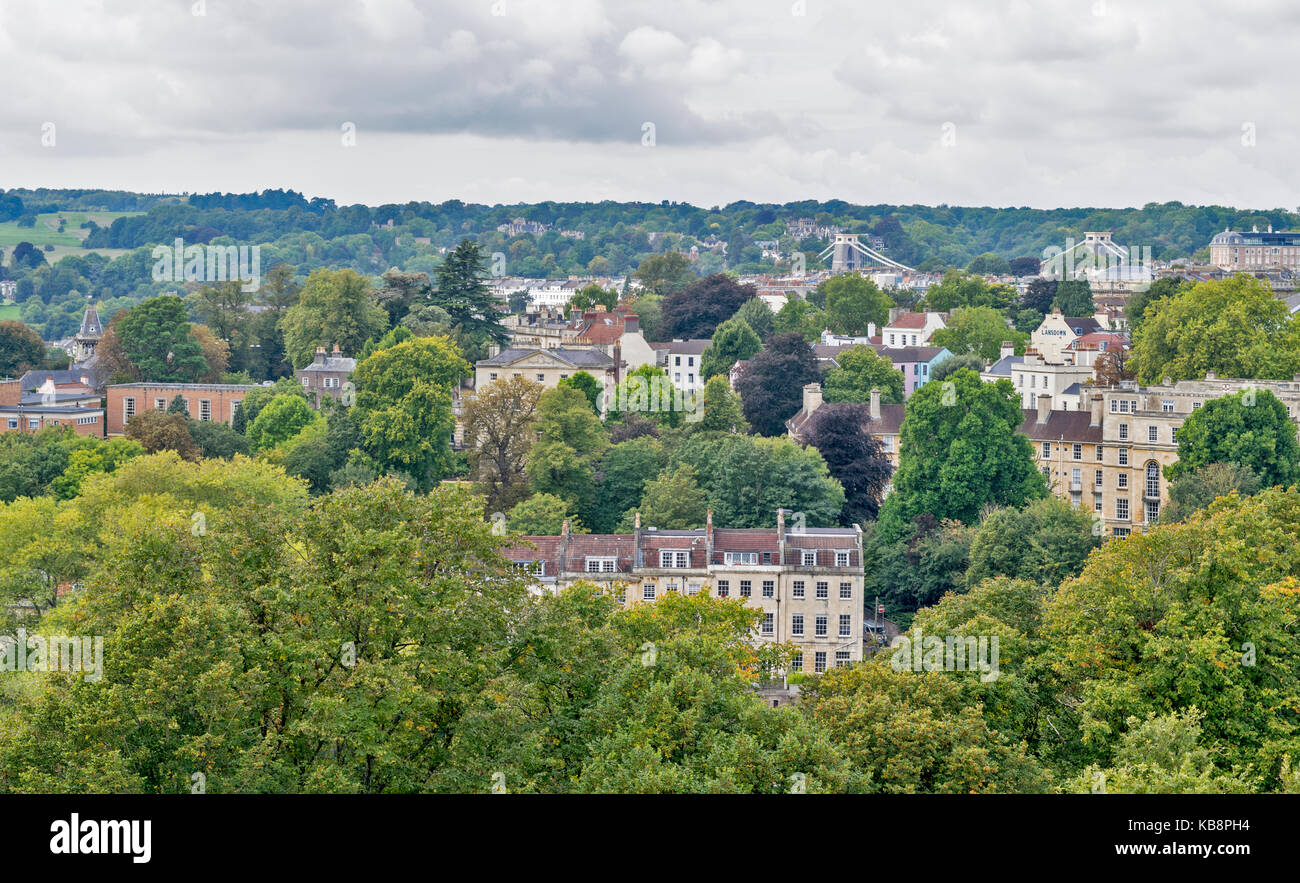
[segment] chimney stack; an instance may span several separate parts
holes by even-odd
[[[341,357],[341,350],[339,345],[336,342],[333,346],[332,355],[336,358]]]
[[[1050,415],[1052,399],[1051,395],[1047,394],[1039,394],[1037,401],[1037,424],[1047,424]]]
[[[1101,425],[1103,412],[1103,396],[1099,394],[1092,394],[1090,402],[1090,409],[1091,413],[1090,422],[1090,426],[1094,427]]]
[[[881,394],[879,388],[873,388],[870,393],[869,416],[874,421],[879,420],[881,415]]]
[[[634,512],[634,530],[641,530],[641,517],[639,511]]]
[[[314,363],[319,365],[324,362],[326,355],[326,351],[324,346],[318,346],[315,351],[314,359]]]
[[[820,383],[815,382],[807,384],[803,387],[803,409],[806,415],[810,415],[820,407],[823,403],[823,395],[822,388]]]
[[[1014,355],[1014,343],[1010,341],[1004,341],[1001,343],[1000,354],[1000,358],[1005,358]]]

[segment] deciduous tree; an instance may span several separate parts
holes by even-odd
[[[755,431],[765,435],[774,436],[785,432],[784,422],[795,414],[802,405],[803,386],[807,384],[820,381],[821,377],[813,352],[804,339],[796,334],[779,334],[770,339],[762,351],[749,360],[736,384],[736,390],[741,395],[745,416]]]

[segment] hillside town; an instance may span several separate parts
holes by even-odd
[[[385,861],[439,868],[439,851],[532,871],[571,842],[593,868],[627,861],[626,837],[582,837],[642,795],[674,795],[671,833],[658,819],[636,831],[666,859],[746,801],[772,800],[831,844],[861,844],[861,873],[1046,871],[1067,855],[1088,872],[1147,856],[1196,857],[1217,873],[1254,854],[1285,863],[1286,795],[1300,794],[1300,205],[1292,166],[1300,139],[1284,79],[1253,60],[1283,57],[1300,13],[1276,1],[1241,10],[1170,0],[872,4],[817,1],[653,3],[601,0],[0,3],[0,418],[0,799],[16,809],[7,863],[106,868],[371,874]],[[786,847],[778,854],[805,875],[812,850]]]

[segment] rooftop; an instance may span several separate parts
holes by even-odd
[[[165,389],[182,391],[187,390],[247,391],[257,388],[257,385],[214,384],[202,383],[190,383],[135,382],[137,383],[110,384],[105,388],[110,389]]]
[[[508,348],[493,356],[475,363],[479,367],[506,367],[532,355],[543,354],[575,367],[611,368],[614,364],[613,359],[598,349],[562,348],[550,349],[524,348]]]

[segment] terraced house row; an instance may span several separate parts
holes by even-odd
[[[1030,438],[1038,465],[1053,492],[1076,507],[1091,509],[1100,520],[1106,536],[1126,537],[1135,529],[1144,530],[1156,522],[1169,496],[1163,468],[1178,459],[1177,432],[1187,418],[1208,401],[1250,389],[1271,391],[1283,404],[1293,422],[1300,423],[1300,375],[1289,381],[1224,379],[1209,373],[1204,380],[1187,380],[1144,386],[1128,381],[1114,387],[1084,387],[1087,405],[1084,409],[1052,410],[1050,395],[1039,395],[1037,409],[1025,410],[1025,419],[1018,431]]]
[[[557,592],[582,579],[601,584],[625,604],[651,603],[671,592],[740,599],[763,612],[755,639],[761,642],[789,642],[800,647],[791,670],[819,672],[833,666],[845,666],[862,658],[864,637],[863,568],[861,556],[861,528],[806,528],[797,522],[787,524],[785,511],[778,511],[776,528],[740,529],[715,528],[711,511],[702,530],[662,530],[640,526],[639,516],[632,534],[572,534],[566,521],[561,536],[527,536],[505,551],[506,558],[533,574],[535,591]]]

